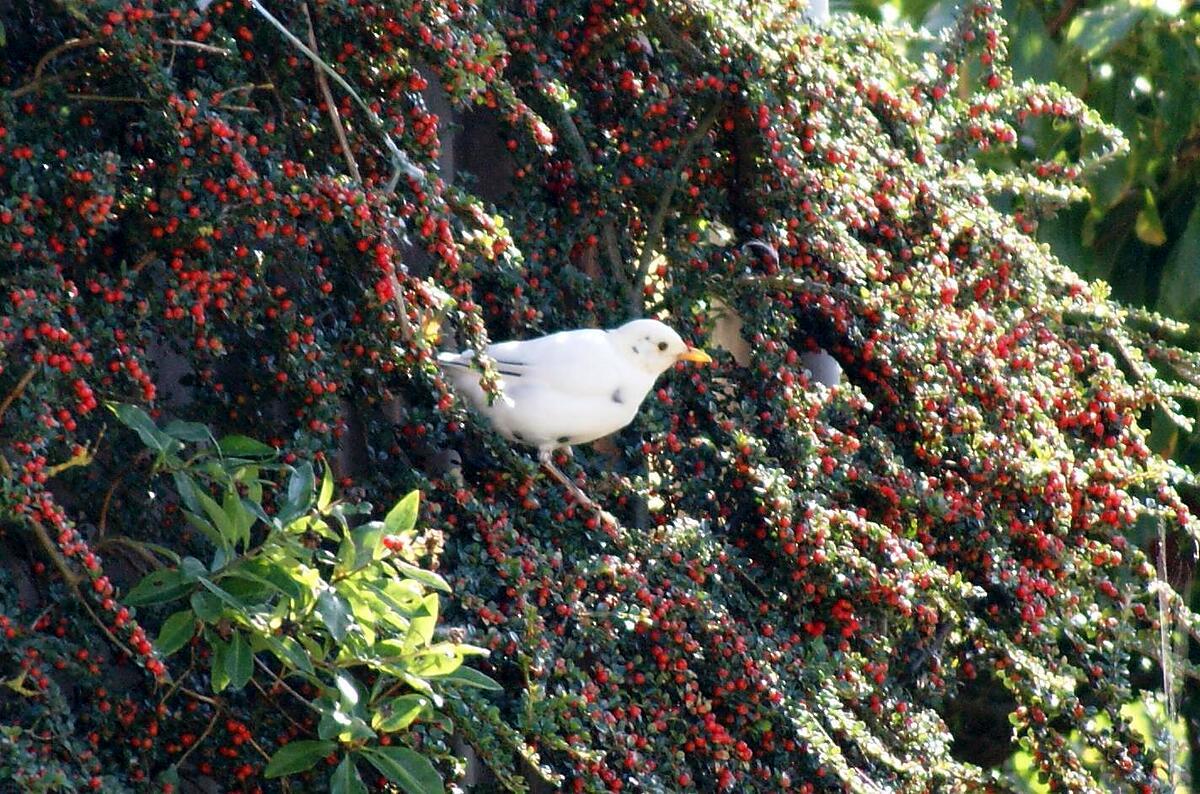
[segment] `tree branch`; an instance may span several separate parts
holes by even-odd
[[[650,221],[633,282],[629,287],[629,309],[631,314],[641,315],[642,293],[654,256],[660,244],[667,216],[684,169],[691,159],[693,150],[712,128],[724,107],[724,102],[718,99],[704,116],[686,140],[677,158],[671,175],[664,190],[660,195]]]
[[[320,67],[314,64],[314,70],[319,88],[328,107],[332,125],[346,161],[348,169],[353,179],[357,184],[361,185],[362,181],[359,169],[350,148],[337,106],[323,71]],[[301,5],[306,21],[309,45],[315,53],[318,49],[313,22],[307,1]]]

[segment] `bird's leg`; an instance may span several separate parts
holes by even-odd
[[[540,449],[538,453],[538,460],[542,467],[565,487],[566,487],[580,504],[586,508],[603,512],[578,486],[575,482],[558,469],[553,460],[554,453],[553,449]]]

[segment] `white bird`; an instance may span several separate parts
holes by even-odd
[[[459,394],[484,415],[500,435],[509,440],[536,448],[539,462],[574,494],[583,505],[595,506],[553,463],[554,450],[599,439],[629,425],[659,375],[679,361],[706,363],[712,360],[703,350],[689,347],[673,329],[656,319],[638,319],[611,330],[583,329],[564,331],[532,339],[490,344],[485,351],[496,363],[504,393],[490,403],[480,383],[481,373],[470,365],[477,355],[473,350],[440,353],[438,359]]]

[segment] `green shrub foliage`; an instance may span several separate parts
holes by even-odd
[[[4,674],[23,699],[5,713],[6,775],[64,775],[105,788],[175,785],[161,775],[173,766],[251,790],[277,786],[250,745],[323,740],[285,701],[246,692],[219,696],[228,720],[205,736],[204,702],[169,686],[188,672],[152,647],[168,616],[127,606],[124,539],[209,559],[216,550],[165,500],[150,498],[154,462],[96,406],[113,399],[270,441],[290,464],[346,452],[345,486],[395,498],[417,487],[426,495],[421,524],[445,535],[442,573],[457,596],[449,620],[492,655],[482,666],[504,692],[463,689],[444,703],[452,721],[418,720],[409,737],[452,774],[450,728],[488,770],[481,785],[521,790],[539,776],[573,791],[980,791],[993,774],[956,746],[947,723],[974,687],[1007,693],[1012,732],[1057,790],[1168,789],[1160,757],[1118,712],[1143,687],[1155,685],[1163,609],[1187,618],[1140,548],[1194,522],[1174,490],[1179,474],[1150,452],[1136,418],[1150,405],[1176,417],[1175,396],[1140,352],[1179,330],[1121,309],[1032,240],[1039,218],[1080,195],[1075,180],[1124,144],[1077,100],[1054,86],[1012,82],[996,6],[968,1],[939,40],[848,19],[814,30],[788,2],[326,0],[322,2],[42,0],[0,4],[0,300],[0,409],[7,543],[31,539],[30,561],[57,575],[31,584],[22,565],[6,568]],[[714,368],[670,374],[609,451],[584,452],[572,469],[620,523],[602,524],[464,411],[431,363],[436,349],[662,313],[690,340],[706,343],[720,314],[737,319],[747,355],[718,354]],[[498,130],[490,165],[512,173],[503,192],[437,168],[445,124],[425,104],[439,90],[476,130]],[[1047,161],[1007,156],[1029,123],[1053,125],[1076,137],[1069,156]],[[45,667],[80,664],[62,638],[124,671],[120,695],[83,676],[64,682]],[[835,355],[846,375],[835,389],[811,381],[801,356],[819,345]],[[64,596],[30,620],[20,585]],[[107,725],[92,742],[71,720]]]

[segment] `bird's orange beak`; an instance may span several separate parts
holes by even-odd
[[[713,360],[704,350],[697,348],[691,348],[678,355],[677,361],[686,361],[696,363],[709,363]]]

